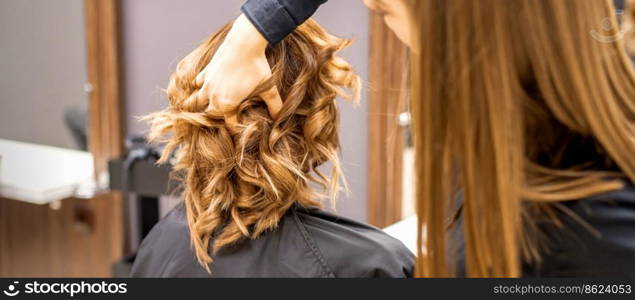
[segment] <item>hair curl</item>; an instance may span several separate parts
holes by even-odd
[[[197,101],[198,88],[194,79],[209,62],[231,28],[230,24],[226,25],[181,61],[171,78],[167,91],[170,107],[144,117],[150,124],[149,141],[167,143],[159,163],[165,162],[176,149],[176,154],[173,169],[182,182],[191,239],[198,261],[209,273],[212,259],[209,253],[211,243],[212,253],[244,238],[256,238],[268,230],[274,229],[285,212],[295,203],[305,206],[320,207],[320,195],[312,186],[322,188],[333,200],[338,190],[341,172],[339,160],[338,112],[335,100],[338,95],[357,100],[360,82],[348,63],[334,54],[349,45],[350,41],[331,36],[314,20],[309,20],[281,42],[267,48],[266,54],[273,76],[239,105],[236,124],[225,123],[222,115],[206,110],[207,104]],[[256,95],[276,85],[284,102],[277,119],[272,119],[263,100]],[[328,161],[332,164],[331,175],[327,177],[317,168]],[[344,92],[343,88],[352,89],[350,93]]]

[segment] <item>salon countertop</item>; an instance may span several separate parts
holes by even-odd
[[[93,158],[89,152],[80,151],[0,139],[0,197],[37,204],[45,204],[75,196],[88,186],[94,186]]]

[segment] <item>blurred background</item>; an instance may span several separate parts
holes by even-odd
[[[136,117],[164,108],[167,102],[163,90],[178,61],[218,28],[238,16],[243,0],[0,0],[0,146],[0,277],[125,276],[140,241],[162,215],[180,199],[172,192],[174,183],[168,180],[169,166],[155,166],[158,148],[143,141],[147,126],[137,121]],[[364,90],[359,108],[340,100],[342,160],[351,193],[341,195],[335,209],[339,214],[383,228],[413,215],[412,156],[406,86],[407,74],[407,51],[385,26],[381,16],[370,13],[360,0],[339,0],[326,3],[314,18],[333,34],[354,39],[354,44],[342,53],[364,80]],[[413,231],[400,233],[414,238]]]

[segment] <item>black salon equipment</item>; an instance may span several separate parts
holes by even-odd
[[[126,140],[127,154],[120,158],[109,161],[108,165],[110,180],[110,190],[120,190],[123,196],[124,236],[123,250],[124,256],[123,260],[113,265],[113,277],[127,277],[134,260],[139,244],[159,220],[159,196],[168,195],[174,190],[174,186],[170,187],[170,171],[172,167],[168,164],[160,165],[156,164],[160,156],[161,149],[147,143],[143,137],[133,137]]]

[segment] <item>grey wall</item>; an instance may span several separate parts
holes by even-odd
[[[359,108],[355,108],[347,102],[339,100],[341,111],[341,136],[342,156],[345,175],[348,181],[351,193],[349,197],[341,196],[338,202],[337,211],[342,214],[363,221],[367,221],[367,183],[368,115],[368,104],[366,92],[363,92]],[[321,7],[314,18],[332,33],[341,37],[353,38],[354,44],[344,51],[343,55],[354,67],[356,71],[366,83],[368,78],[369,28],[368,11],[361,0],[331,0]]]
[[[64,110],[69,107],[86,105],[88,99],[82,88],[87,79],[83,0],[0,0],[0,92],[0,138],[71,148],[76,146],[64,122]]]
[[[122,20],[125,98],[128,117],[128,133],[144,133],[148,127],[136,121],[135,117],[163,108],[167,103],[162,90],[168,84],[168,78],[178,61],[215,30],[237,16],[243,0],[124,0],[122,4]],[[342,214],[362,221],[366,220],[367,202],[367,104],[364,96],[360,107],[354,109],[350,103],[341,101],[341,136],[343,163],[351,192],[350,198],[340,197],[338,204],[338,212]],[[356,39],[354,45],[345,51],[344,55],[362,77],[367,79],[368,51],[368,12],[360,0],[332,0],[321,8],[315,18],[333,34]]]

